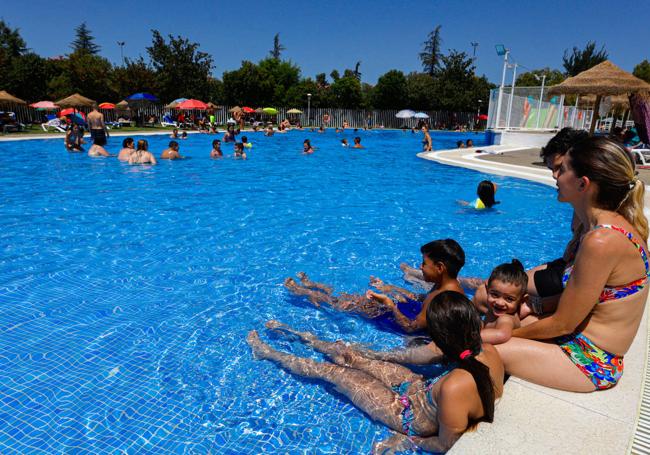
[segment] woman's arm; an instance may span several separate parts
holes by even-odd
[[[612,236],[612,232],[597,229],[584,238],[574,264],[573,271],[565,289],[561,296],[555,313],[548,317],[513,331],[513,336],[531,339],[548,339],[572,333],[589,314],[597,303],[600,294],[607,282],[615,266],[621,259],[620,246]]]

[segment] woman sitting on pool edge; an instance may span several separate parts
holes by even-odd
[[[588,230],[581,240],[574,260],[565,270],[563,281],[565,287],[555,312],[549,316],[513,331],[513,338],[497,347],[508,373],[537,384],[568,391],[589,392],[614,387],[623,373],[623,357],[630,347],[640,324],[648,294],[648,278],[650,271],[647,254],[648,224],[643,212],[644,183],[636,178],[632,158],[624,147],[609,139],[596,137],[586,139],[574,145],[562,161],[559,171],[555,174],[558,190],[558,201],[571,203],[577,217]]]
[[[481,342],[480,333],[481,321],[477,311],[463,294],[447,291],[436,296],[428,307],[426,316],[428,333],[443,353],[443,363],[447,368],[439,375],[428,379],[400,365],[365,358],[360,352],[339,342],[333,343],[322,341],[307,332],[298,332],[275,321],[269,321],[266,327],[286,332],[329,357],[334,363],[320,362],[277,351],[261,341],[256,331],[251,331],[246,338],[256,358],[272,360],[293,374],[329,382],[374,420],[378,420],[396,432],[391,438],[376,445],[374,449],[382,452],[388,448],[396,451],[419,448],[433,452],[446,452],[464,432],[483,421],[492,422],[494,415],[494,401],[503,394],[503,365],[494,347]]]
[[[478,198],[471,202],[467,202],[462,200],[457,201],[459,204],[471,207],[475,209],[480,210],[491,208],[495,205],[500,203],[499,201],[495,201],[495,194],[498,188],[497,184],[487,180],[485,180],[480,182],[477,188],[477,194]]]

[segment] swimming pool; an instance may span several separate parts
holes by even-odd
[[[0,382],[0,451],[23,453],[61,452],[192,453],[293,453],[369,453],[372,443],[389,435],[387,428],[371,421],[346,400],[313,381],[299,380],[267,361],[253,361],[244,336],[254,327],[277,348],[322,359],[303,347],[268,334],[261,326],[271,317],[331,339],[342,338],[386,349],[400,344],[401,338],[357,317],[314,308],[302,300],[289,297],[281,284],[284,278],[301,270],[346,292],[364,291],[370,274],[401,283],[400,261],[419,263],[419,245],[436,238],[453,237],[464,247],[468,261],[461,274],[485,276],[495,264],[519,257],[527,267],[558,256],[569,235],[570,208],[555,201],[555,191],[541,185],[449,167],[416,158],[422,135],[392,131],[359,132],[366,150],[342,149],[340,135],[296,132],[270,137],[247,134],[254,145],[247,161],[208,158],[213,135],[193,135],[181,143],[181,152],[192,159],[180,162],[162,162],[156,167],[127,166],[113,159],[94,159],[64,151],[61,139],[0,143]],[[487,177],[499,183],[497,210],[475,212],[458,206],[456,199],[473,200],[477,183]],[[482,140],[480,135],[434,133],[434,148],[450,147],[459,139]],[[151,135],[149,148],[158,156],[170,138]],[[304,138],[310,138],[317,151],[308,157],[300,153]],[[117,153],[122,138],[110,138],[107,150]]]

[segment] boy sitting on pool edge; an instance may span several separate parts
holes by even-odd
[[[399,308],[396,302],[387,295],[375,292],[371,290],[367,291],[366,297],[386,307],[391,311],[396,322],[405,332],[410,333],[426,329],[426,314],[427,306],[435,296],[444,291],[454,291],[465,294],[457,279],[458,274],[465,263],[465,255],[461,246],[454,239],[442,239],[427,243],[420,248],[423,258],[421,268],[425,281],[435,284],[432,290],[423,297],[420,311],[414,319],[408,318]],[[370,283],[382,292],[398,292],[414,303],[418,301],[417,296],[409,291],[393,286],[385,286],[381,280],[375,279]]]

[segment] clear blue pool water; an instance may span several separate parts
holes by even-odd
[[[254,327],[277,348],[320,359],[301,346],[264,332],[263,323],[272,317],[330,339],[342,338],[380,348],[399,346],[403,339],[363,319],[313,307],[286,294],[281,281],[301,269],[345,292],[364,292],[371,274],[402,284],[399,262],[419,263],[419,245],[436,238],[451,237],[459,241],[468,255],[464,275],[486,276],[494,265],[517,256],[529,267],[559,255],[567,238],[570,209],[556,202],[554,189],[527,182],[448,167],[416,158],[422,136],[403,132],[376,131],[360,133],[366,150],[342,149],[338,135],[296,132],[269,138],[249,133],[254,146],[247,161],[208,159],[212,135],[193,135],[181,144],[181,152],[192,158],[182,162],[161,162],[157,167],[133,167],[111,160],[66,153],[60,140],[0,142],[0,453],[149,453],[368,453],[373,443],[390,433],[319,382],[296,379],[271,363],[253,360],[244,337]],[[456,199],[473,200],[478,181],[488,177],[499,183],[499,209],[477,213],[458,206]],[[483,136],[464,134],[435,134],[434,147],[440,150],[470,136],[479,145]],[[158,155],[170,138],[152,135],[149,148]],[[311,157],[300,154],[304,137],[319,149]],[[117,153],[122,138],[111,138],[107,149]]]

